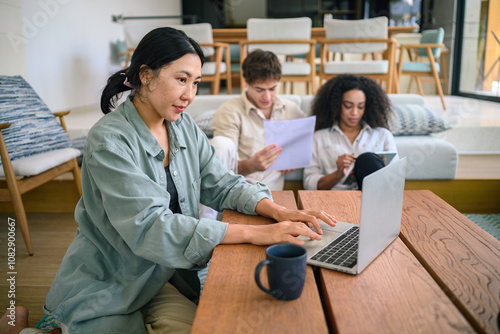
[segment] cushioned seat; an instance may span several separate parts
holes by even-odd
[[[76,158],[81,155],[80,151],[70,147],[71,143],[65,128],[63,116],[69,114],[69,111],[53,114],[28,83],[21,76],[0,76],[0,140],[0,147],[1,163],[0,176],[5,177],[7,187],[0,188],[0,202],[12,202],[17,219],[17,223],[23,236],[29,256],[34,254],[25,211],[21,195],[41,185],[66,172],[73,172],[76,189],[81,197],[82,191],[80,171]],[[56,116],[60,117],[61,124],[57,121]]]
[[[432,72],[432,68],[430,64],[429,63],[409,62],[403,62],[402,69],[403,72],[420,72],[427,73]],[[434,65],[437,72],[439,73],[440,71],[440,65],[436,62]]]
[[[389,62],[386,60],[378,60],[373,61],[360,61],[338,62],[333,61],[325,63],[323,67],[325,74],[340,74],[344,73],[357,74],[380,74],[387,73],[389,69]]]
[[[300,63],[296,62],[294,63],[290,62],[286,62],[282,64],[282,75],[310,75],[311,73],[311,68],[309,64],[307,63]]]
[[[217,64],[214,62],[208,62],[203,65],[201,73],[206,76],[207,75],[214,75],[216,72],[216,68]],[[225,63],[221,63],[220,66],[220,72],[222,73],[226,73],[227,67]]]
[[[81,151],[74,148],[65,148],[63,149],[55,150],[42,153],[18,159],[12,161],[12,165],[15,175],[24,177],[37,175],[45,171],[58,166],[81,155]],[[0,170],[0,177],[5,177],[5,173],[2,167]]]

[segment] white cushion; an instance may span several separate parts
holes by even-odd
[[[306,40],[311,39],[311,34],[312,20],[308,17],[302,17],[298,18],[272,19],[251,18],[247,20],[247,38],[249,41],[268,40]],[[248,46],[249,53],[257,48],[267,50],[279,55],[290,55],[305,54],[309,52],[310,48],[310,44],[253,44]]]
[[[408,161],[408,167],[406,179],[410,180],[437,179],[454,179],[456,174],[458,159],[458,153],[456,148],[449,142],[443,139],[431,136],[396,136],[395,141],[400,158],[407,157]]]
[[[311,72],[311,67],[308,63],[294,62],[285,62],[281,64],[282,66],[282,75],[309,75]]]
[[[312,104],[314,100],[315,96],[313,95],[304,95],[302,97],[300,105],[301,109],[305,112],[307,116],[311,116],[312,111],[311,110]]]
[[[369,39],[388,39],[388,19],[384,16],[375,18],[358,20],[349,20],[331,19],[325,20],[325,34],[326,40],[333,40],[350,39],[354,40]],[[342,44],[329,44],[327,47],[329,51],[343,53],[369,53],[387,50],[387,43],[344,43]]]
[[[301,105],[301,101],[302,97],[300,95],[294,94],[278,94],[278,97],[282,100],[287,100],[295,103],[299,106]]]
[[[30,176],[37,175],[48,170],[68,161],[81,155],[80,151],[74,148],[65,148],[46,152],[22,158],[12,161],[12,165],[16,176]],[[5,177],[4,169],[0,167],[0,177]]]
[[[202,68],[202,75],[215,75],[216,71],[216,62],[205,62]],[[220,73],[226,73],[226,71],[227,67],[225,63],[221,63],[220,66]]]
[[[224,103],[235,97],[239,96],[239,94],[235,94],[229,95],[221,94],[219,95],[200,95],[196,96],[191,104],[187,107],[186,112],[190,114],[190,116],[194,119],[208,110],[215,110]]]
[[[389,67],[389,62],[386,60],[380,60],[376,61],[335,61],[327,62],[324,66],[324,73],[329,74],[342,74],[346,73],[357,74],[383,74],[388,73]]]

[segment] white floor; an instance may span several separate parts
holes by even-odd
[[[500,103],[456,96],[445,96],[445,102],[447,106],[447,110],[444,110],[438,95],[434,96],[425,96],[426,106],[443,117],[444,119],[454,127],[500,127]]]
[[[447,107],[446,111],[443,108],[441,102],[438,96],[425,96],[426,106],[441,116],[454,128],[435,135],[453,143],[457,148],[460,154],[500,154],[500,103],[499,103],[455,96],[446,96],[445,100]]]

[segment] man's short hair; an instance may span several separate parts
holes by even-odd
[[[278,81],[281,79],[281,65],[277,57],[273,52],[256,49],[249,54],[245,59],[242,65],[243,76],[248,84],[251,84],[257,82],[262,82],[271,79]]]

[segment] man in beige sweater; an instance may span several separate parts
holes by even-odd
[[[242,65],[243,76],[247,87],[239,96],[227,102],[218,108],[213,117],[212,126],[214,133],[214,138],[211,143],[215,146],[218,153],[227,151],[227,140],[225,143],[226,147],[221,148],[217,143],[219,135],[230,139],[237,151],[237,173],[245,176],[246,180],[252,183],[259,182],[265,184],[272,190],[283,190],[284,182],[284,175],[290,171],[268,170],[283,149],[273,144],[265,146],[264,125],[264,120],[283,120],[301,118],[307,116],[296,103],[277,97],[278,87],[281,76],[281,64],[274,53],[257,49],[249,54],[245,59]]]

